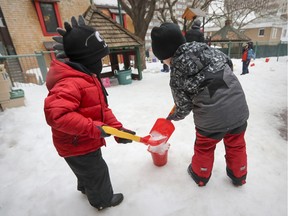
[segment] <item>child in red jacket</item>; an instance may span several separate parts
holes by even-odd
[[[99,210],[120,204],[123,199],[123,193],[114,194],[110,180],[108,168],[106,163],[102,157],[101,148],[105,143],[104,138],[108,136],[100,126],[107,125],[134,134],[135,132],[123,128],[122,124],[117,120],[112,111],[108,106],[105,89],[101,82],[100,75],[102,68],[102,58],[109,54],[108,46],[97,31],[91,27],[85,25],[84,18],[80,16],[78,22],[73,16],[71,20],[72,26],[65,21],[65,29],[56,29],[64,37],[57,41],[63,43],[65,53],[70,61],[62,62],[57,60],[53,60],[47,75],[46,83],[49,93],[45,101],[44,110],[47,124],[51,126],[54,145],[60,156],[64,158],[76,176],[78,181],[78,190],[87,195],[89,201],[91,205]],[[116,138],[117,143],[125,143],[132,142],[131,140]]]
[[[245,44],[243,48],[242,55],[242,73],[239,75],[244,75],[249,73],[249,65],[252,58],[255,60],[255,54],[253,50],[253,43],[251,42],[249,42]]]

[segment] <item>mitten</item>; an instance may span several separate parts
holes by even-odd
[[[101,126],[96,126],[97,129],[100,130],[101,134],[100,135],[101,138],[109,137],[111,135],[109,134],[108,134],[103,130]]]
[[[127,139],[118,137],[115,137],[115,141],[118,143],[124,144],[131,143],[132,143],[132,140]],[[133,135],[134,135],[137,133],[133,131],[122,127],[123,128],[118,129],[121,131],[129,133]]]
[[[169,121],[173,120],[173,115],[168,115],[170,116],[166,117],[166,120],[171,120]]]

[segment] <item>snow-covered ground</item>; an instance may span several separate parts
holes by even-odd
[[[104,158],[109,166],[112,183],[115,192],[122,192],[125,197],[121,205],[99,212],[90,206],[86,197],[76,190],[76,178],[64,160],[59,157],[52,143],[50,128],[46,124],[43,111],[43,101],[47,93],[45,85],[21,87],[25,92],[25,107],[8,109],[0,113],[0,216],[61,216],[65,215],[74,216],[90,216],[94,215],[111,216],[215,216],[283,216],[287,215],[287,141],[280,136],[279,130],[287,127],[279,117],[282,112],[287,118],[287,57],[281,57],[278,62],[272,57],[267,64],[264,59],[256,59],[254,67],[250,67],[250,75],[241,76],[241,61],[233,59],[235,66],[235,73],[238,77],[245,91],[250,110],[250,116],[246,135],[248,159],[248,171],[247,184],[242,187],[234,187],[226,175],[223,143],[219,143],[216,150],[214,168],[212,176],[206,187],[198,187],[187,173],[187,168],[192,158],[195,133],[192,114],[181,121],[173,123],[176,128],[169,141],[171,145],[168,154],[168,163],[162,167],[154,166],[151,156],[144,144],[134,142],[126,145],[116,143],[112,137],[107,138],[107,146],[102,148]],[[158,62],[146,64],[148,68],[143,72],[143,81],[134,81],[129,85],[115,85],[108,88],[110,106],[119,120],[128,128],[135,130],[139,136],[147,135],[157,118],[166,116],[173,105],[169,84],[169,73],[160,72],[162,65]]]

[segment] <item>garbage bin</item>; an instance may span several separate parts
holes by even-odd
[[[120,71],[115,70],[115,74],[118,80],[118,83],[122,85],[124,85],[131,84],[132,82],[132,75],[131,77],[132,72],[131,69],[126,69],[128,70],[118,70]]]

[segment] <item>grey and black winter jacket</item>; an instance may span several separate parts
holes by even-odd
[[[174,113],[167,118],[175,121],[183,119],[192,111],[194,115],[194,122],[196,127],[204,131],[211,132],[225,132],[243,125],[249,117],[249,112],[244,93],[240,83],[233,72],[233,64],[229,57],[220,51],[210,47],[203,43],[191,42],[193,43],[186,43],[180,46],[175,53],[172,59],[171,64],[170,85],[176,109]]]

